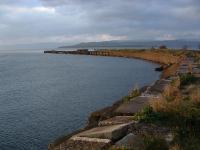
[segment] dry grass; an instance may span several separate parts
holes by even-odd
[[[180,81],[178,80],[176,81],[174,81],[173,84],[168,87],[165,91],[163,95],[164,96],[159,99],[153,99],[150,103],[150,105],[153,109],[153,111],[158,112],[164,113],[172,117],[190,119],[192,119],[200,117],[200,111],[199,107],[200,101],[200,87],[197,86],[199,85],[192,85],[192,84],[187,86],[184,93],[179,89]]]
[[[180,78],[176,78],[178,79],[174,79],[169,86],[166,87],[163,93],[164,98],[165,97],[168,97],[173,96],[178,94],[180,86]]]
[[[173,64],[169,67],[165,69],[164,70],[162,76],[162,78],[166,78],[172,76],[174,76],[175,75],[177,70],[179,66],[179,63],[175,63]]]
[[[170,149],[171,150],[181,150],[180,145],[178,144],[173,145]]]
[[[152,99],[150,103],[150,105],[153,109],[156,113],[157,112],[174,113],[181,109],[179,108],[183,102],[183,97],[179,89],[180,87],[180,78],[176,78],[178,79],[172,81],[170,85],[164,90],[163,95],[163,96],[158,99]]]
[[[175,97],[172,101],[168,101],[167,99],[163,97],[159,99],[154,99],[150,102],[150,106],[152,107],[155,112],[159,112],[170,113],[174,113],[178,111],[180,106],[182,102],[182,99],[179,96]]]
[[[182,56],[176,55],[174,55],[174,53],[163,50],[110,50],[109,53],[110,51],[110,56],[128,57],[133,58],[138,58],[145,59],[151,61],[152,61],[163,64],[169,64],[178,63],[180,61],[181,57]]]
[[[196,104],[200,104],[200,88],[198,87],[199,88],[195,88],[195,89],[191,91],[190,97],[192,102]]]

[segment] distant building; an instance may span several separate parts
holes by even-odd
[[[162,45],[158,48],[161,49],[167,49],[167,46],[166,45]]]
[[[80,54],[88,54],[89,53],[88,49],[79,49],[76,51]]]

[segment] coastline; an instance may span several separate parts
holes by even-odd
[[[102,51],[97,53],[94,51],[90,53],[89,54],[87,50],[86,53],[81,53],[81,55],[87,55],[104,56],[133,58],[137,59],[141,59],[153,62],[158,64],[162,66],[164,66],[159,80],[155,81],[155,83],[173,76],[175,75],[182,59],[182,56],[175,56],[169,53],[164,53],[164,57],[163,56],[163,52],[152,52],[151,50],[147,51],[137,51],[131,54],[130,50],[126,52],[120,50],[116,51],[109,50],[107,51]],[[113,105],[94,112],[90,114],[87,125],[82,129],[80,129],[72,133],[60,138],[56,139],[53,143],[49,144],[48,149],[51,150],[57,149],[56,147],[60,146],[63,143],[68,140],[75,135],[77,135],[82,132],[89,130],[93,128],[98,127],[98,123],[101,121],[114,117],[118,115],[123,115],[123,113],[121,114],[115,112],[115,111],[118,107],[124,103],[124,99],[122,97],[122,99],[114,103]],[[143,93],[147,90],[150,85],[149,86],[140,88],[139,93]],[[61,52],[57,53],[57,52],[54,54],[66,54],[66,52]],[[78,53],[71,52],[68,54],[76,54],[80,55],[79,51]],[[155,57],[155,55],[158,56],[162,53],[162,57]],[[163,59],[165,57],[169,58],[171,59]],[[54,53],[56,51],[53,51],[53,55]]]

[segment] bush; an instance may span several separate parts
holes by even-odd
[[[154,112],[152,107],[148,106],[146,107],[140,112],[136,114],[135,114],[133,118],[136,120],[140,121],[141,122],[160,122],[165,120],[166,118],[163,114],[163,113],[158,112]]]
[[[180,82],[181,86],[189,85],[190,84],[194,83],[198,80],[194,75],[190,74],[184,74],[186,75],[181,75],[180,78]]]

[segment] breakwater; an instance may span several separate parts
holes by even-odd
[[[181,72],[177,72],[183,62],[184,58],[182,55],[176,55],[166,52],[162,52],[140,51],[134,52],[128,51],[124,52],[120,51],[106,51],[107,53],[105,55],[105,51],[96,51],[92,53],[84,51],[88,53],[81,53],[81,54],[88,55],[111,56],[121,57],[138,58],[147,60],[152,61],[166,65],[169,65],[169,67],[165,68],[163,72],[165,75],[163,78],[157,81],[152,85],[142,88],[136,95],[134,94],[130,96],[125,100],[124,99],[113,104],[113,106],[105,108],[99,111],[92,113],[88,120],[88,124],[85,128],[73,133],[69,135],[58,139],[53,143],[49,145],[49,149],[54,150],[67,149],[71,150],[74,149],[80,150],[93,149],[98,150],[103,149],[107,149],[112,146],[121,146],[129,144],[128,141],[135,141],[135,136],[133,132],[129,132],[130,128],[138,126],[138,122],[133,121],[132,115],[137,113],[143,108],[148,105],[152,98],[156,99],[162,97],[162,93],[172,85],[170,84],[179,78],[175,76]],[[165,128],[157,128],[152,129],[153,131],[166,136],[170,135],[169,129]],[[189,65],[186,59],[184,62],[187,62],[186,67],[187,65],[185,74],[188,72]],[[77,52],[63,53],[64,54],[80,54]],[[63,54],[60,51],[57,55],[58,54]],[[193,60],[189,62],[193,64]],[[168,73],[166,75],[166,69]],[[136,129],[137,131],[140,129]]]

